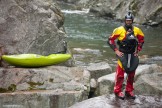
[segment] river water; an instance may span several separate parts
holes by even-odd
[[[120,22],[116,22],[112,20],[107,20],[102,18],[98,18],[88,13],[88,9],[85,9],[81,11],[73,10],[62,9],[62,13],[63,12],[65,17],[65,21],[64,26],[67,34],[67,38],[69,47],[73,54],[73,56],[76,61],[76,65],[83,65],[81,66],[87,65],[90,63],[100,62],[105,61],[111,63],[115,60],[115,55],[114,53],[107,44],[108,35],[109,36],[110,36],[114,28],[115,28],[124,24]],[[147,55],[150,57],[157,57],[162,58],[162,45],[161,47],[162,41],[162,28],[158,27],[154,28],[146,26],[135,25],[140,28],[141,28],[145,35],[145,43],[142,52],[141,51],[139,55]]]

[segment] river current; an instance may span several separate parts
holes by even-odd
[[[100,62],[105,61],[110,63],[115,59],[115,55],[114,53],[107,44],[108,35],[109,37],[113,31],[113,29],[119,26],[123,25],[123,23],[96,17],[88,13],[88,9],[85,9],[81,11],[75,10],[67,10],[65,9],[61,11],[64,13],[65,19],[64,27],[67,34],[67,38],[69,47],[73,54],[74,59],[75,58],[77,66],[78,65],[86,65],[90,63]],[[162,45],[161,47],[162,41],[162,28],[158,27],[154,28],[146,26],[136,25],[134,26],[136,26],[142,29],[142,30],[145,35],[145,42],[143,48],[143,49],[139,54],[139,56],[146,55],[150,57],[155,57],[162,58]]]

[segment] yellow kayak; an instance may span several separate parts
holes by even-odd
[[[52,65],[61,63],[66,61],[71,58],[71,55],[69,54],[53,54],[46,56],[44,56],[36,54],[20,54],[18,55],[4,55],[3,54],[2,59],[5,61],[10,64],[15,66],[26,67],[39,67]]]

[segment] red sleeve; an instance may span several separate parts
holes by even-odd
[[[140,51],[142,50],[142,47],[144,43],[144,36],[142,35],[137,35],[138,43],[138,45],[137,50]]]
[[[108,40],[108,43],[113,50],[115,51],[117,49],[115,41],[118,37],[120,35],[111,35]]]

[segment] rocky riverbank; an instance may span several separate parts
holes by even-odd
[[[115,74],[112,68],[115,65],[111,65],[106,62],[93,63],[88,65],[84,67],[77,66],[73,66],[73,61],[69,60],[66,64],[61,64],[53,66],[44,67],[40,68],[24,68],[9,66],[7,68],[1,67],[0,70],[0,107],[5,108],[66,108],[71,106],[76,108],[84,106],[84,108],[91,106],[92,104],[84,104],[86,100],[94,104],[94,108],[97,106],[100,108],[107,106],[107,103],[101,104],[101,103],[105,102],[111,103],[114,102],[114,96],[112,92],[114,84],[114,80]],[[0,15],[0,38],[1,36],[0,44],[4,45],[10,54],[31,53],[35,53],[39,54],[46,55],[56,52],[64,51],[65,46],[66,36],[63,25],[64,21],[64,17],[60,10],[55,3],[51,0],[32,0],[28,1],[24,0],[0,0],[0,7],[1,8]],[[162,75],[162,71],[160,66],[156,64],[146,64],[144,59],[142,64],[138,67],[136,76],[135,81],[135,92],[139,97],[137,101],[134,106],[143,106],[140,103],[146,102],[146,106],[154,105],[160,107],[162,102],[161,98],[162,92],[161,79]],[[94,5],[98,2],[89,0],[83,0],[78,3],[83,4],[89,3],[89,1]],[[111,104],[114,108],[123,105],[122,101],[118,100],[119,104]],[[134,101],[131,103],[125,100],[124,104],[127,106],[134,103]],[[76,105],[72,106],[74,104],[79,102],[83,100],[83,104]],[[158,98],[154,98],[152,95],[156,96]],[[101,97],[92,98],[92,97],[101,96]],[[71,0],[71,3],[76,3]],[[144,95],[149,95],[148,98]],[[105,95],[106,93],[106,97],[100,95]],[[89,98],[93,99],[87,100]],[[155,102],[155,104],[151,103]],[[96,101],[99,100],[100,102]]]
[[[111,67],[108,63],[104,62],[94,63],[86,67],[76,67],[56,66],[52,66],[41,68],[18,68],[14,67],[2,68],[0,70],[0,86],[1,84],[0,93],[1,91],[0,98],[0,103],[2,107],[9,106],[11,107],[16,106],[15,108],[28,108],[33,107],[37,108],[41,107],[52,108],[66,108],[71,106],[76,103],[81,102],[80,104],[76,104],[71,108],[83,108],[84,105],[88,105],[86,108],[90,108],[88,106],[91,105],[91,102],[98,103],[98,108],[103,108],[103,101],[107,101],[109,103],[113,103],[116,99],[113,93],[114,82],[115,74]],[[135,81],[135,93],[138,97],[137,100],[128,102],[129,101],[124,101],[125,105],[133,104],[135,106],[142,106],[145,102],[149,105],[155,101],[155,106],[161,106],[162,99],[161,98],[162,92],[161,79],[162,74],[161,67],[155,64],[146,64],[139,66],[136,72]],[[120,106],[124,104],[119,100],[118,105],[114,104],[110,104],[113,106]],[[97,96],[102,96],[93,99],[87,100],[89,98],[95,97]],[[147,99],[152,99],[150,101]]]

